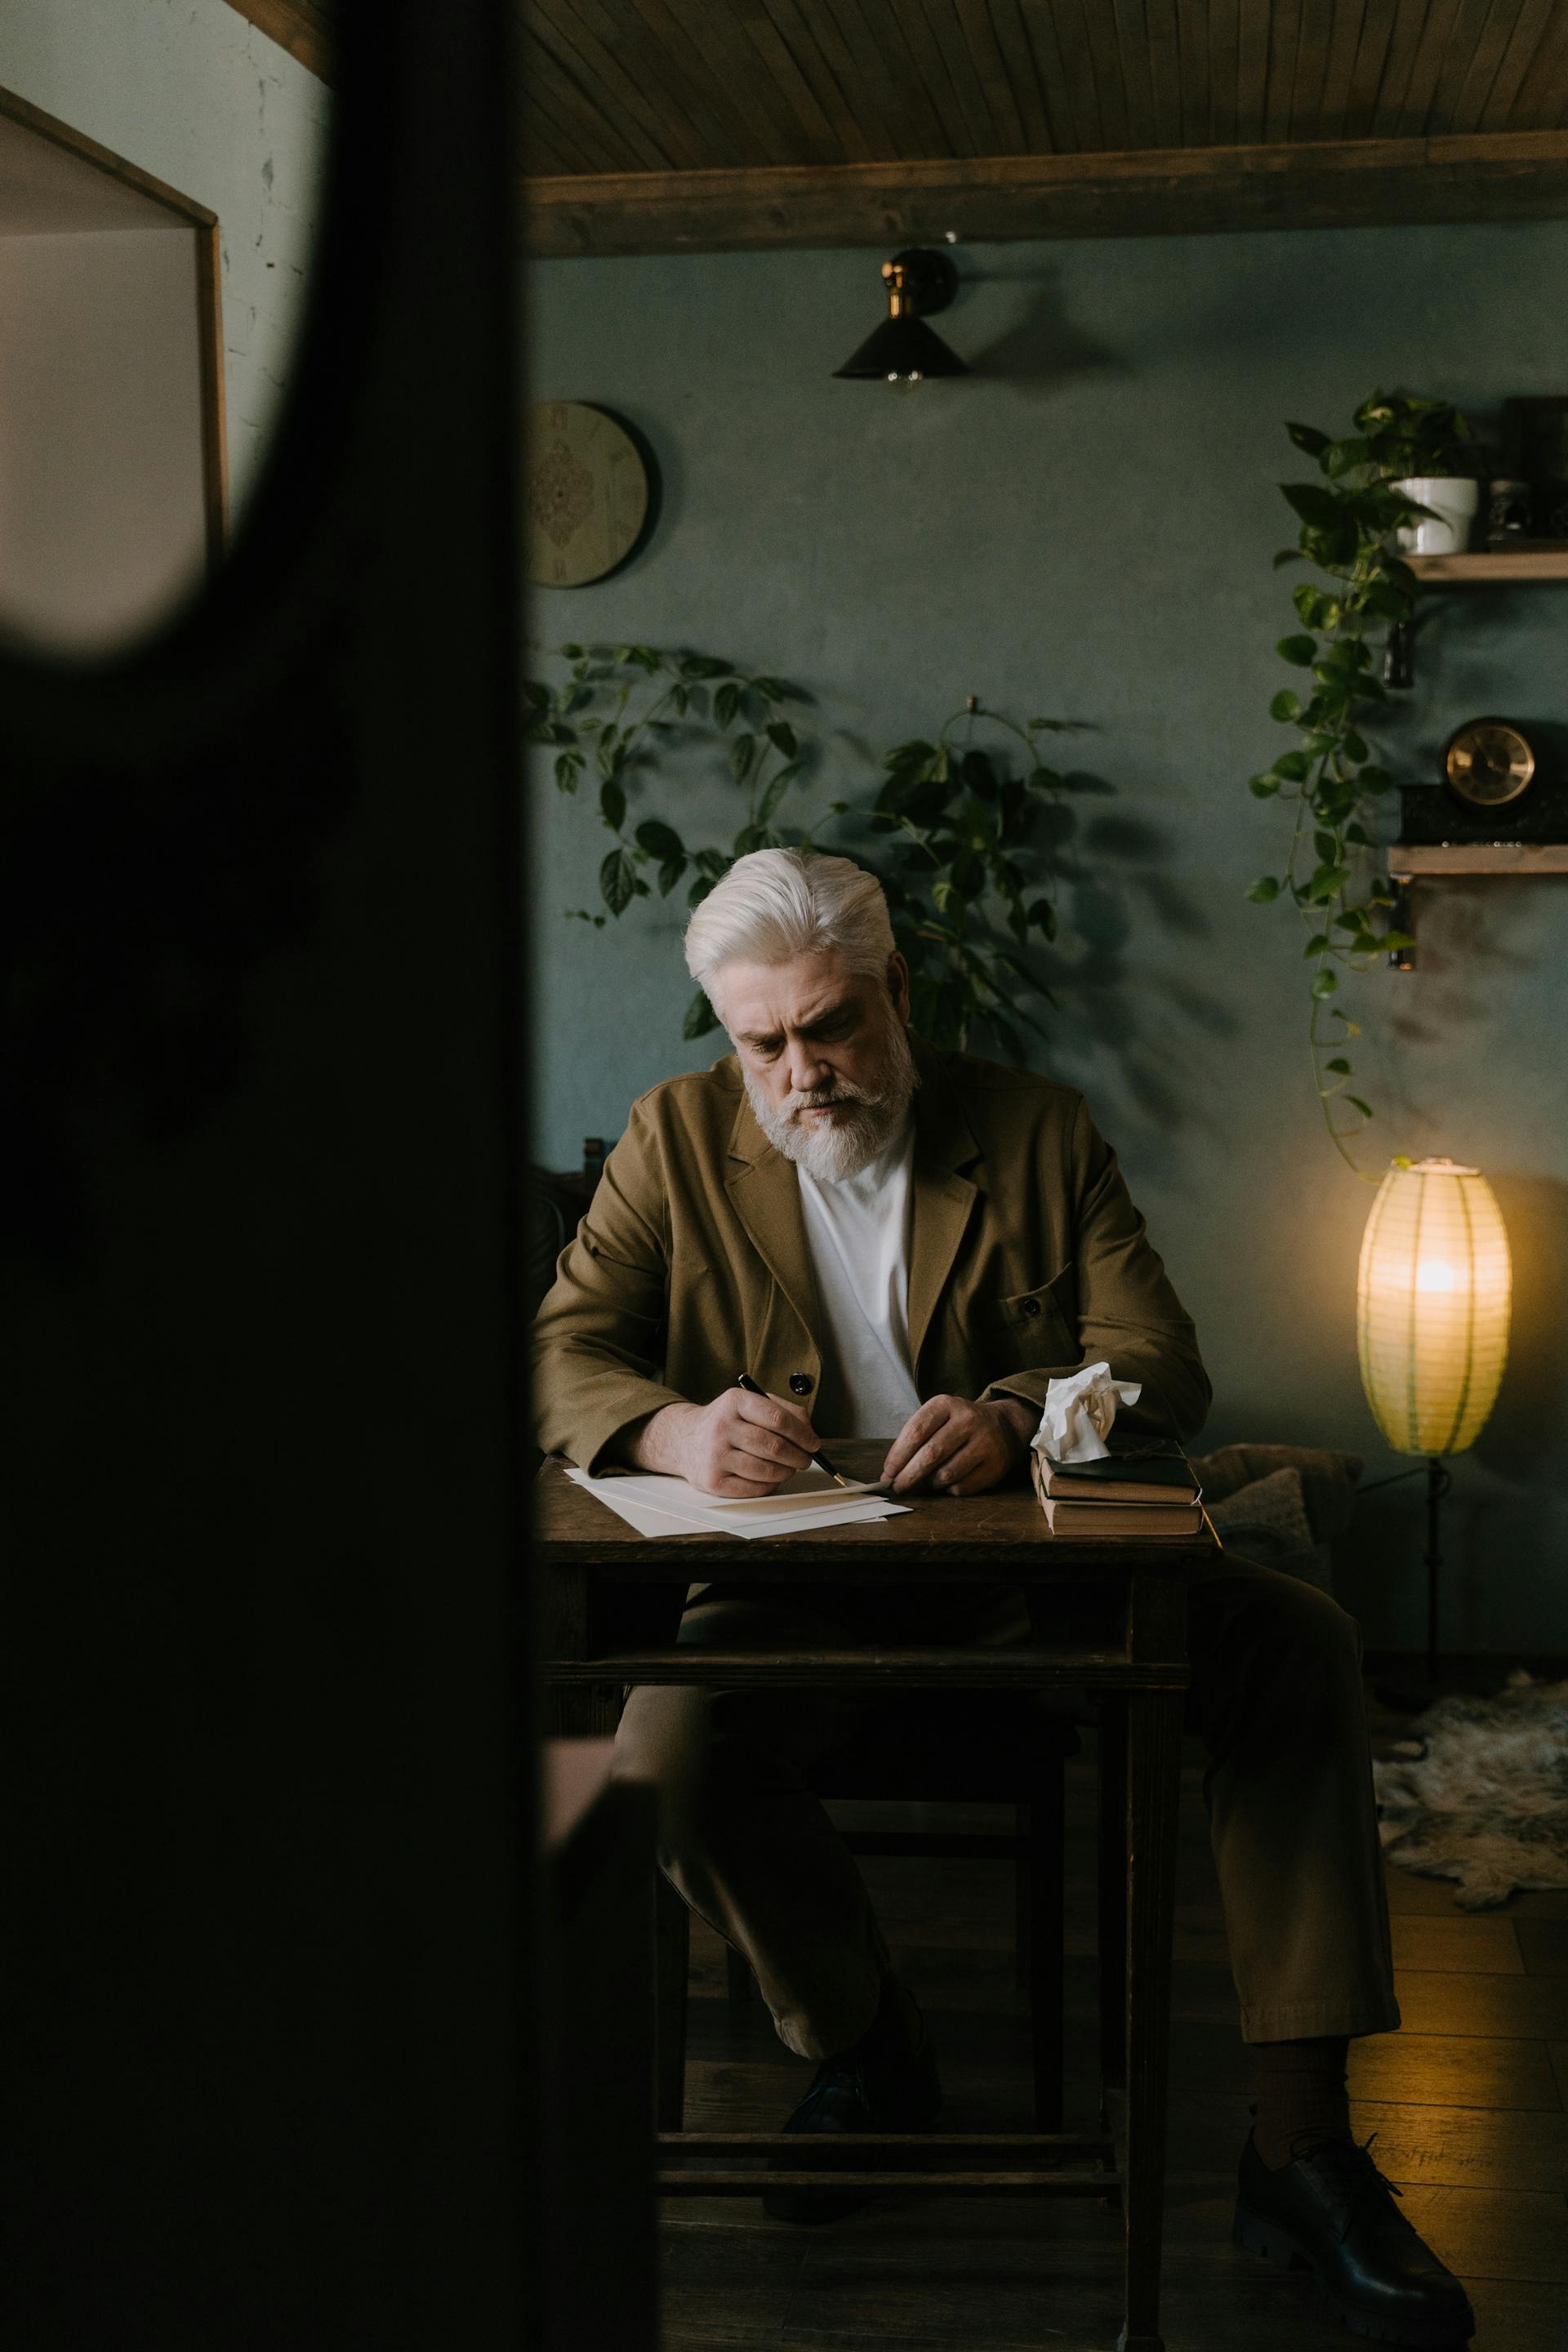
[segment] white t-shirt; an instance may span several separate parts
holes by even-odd
[[[914,1124],[912,1118],[879,1157],[857,1175],[831,1182],[797,1170],[804,1221],[831,1350],[837,1361],[851,1418],[849,1427],[828,1434],[891,1440],[921,1403],[910,1359],[907,1309]]]

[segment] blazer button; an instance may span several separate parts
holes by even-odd
[[[1022,1303],[1022,1310],[1025,1315],[1030,1317],[1038,1316],[1041,1311],[1041,1305],[1037,1297],[1028,1297]]]
[[[813,1377],[801,1371],[789,1376],[789,1388],[793,1393],[802,1396],[808,1394],[813,1387]]]

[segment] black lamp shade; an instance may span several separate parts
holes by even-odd
[[[835,373],[837,378],[872,380],[953,377],[969,374],[967,364],[919,317],[908,312],[885,320]]]

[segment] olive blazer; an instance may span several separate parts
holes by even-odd
[[[614,1458],[615,1442],[634,1424],[671,1402],[708,1402],[745,1370],[769,1391],[799,1397],[824,1441],[850,1426],[835,1363],[823,1354],[821,1316],[794,1164],[769,1144],[752,1110],[732,1054],[703,1071],[666,1081],[638,1099],[533,1325],[533,1410],[538,1444],[593,1473]],[[1201,1425],[1211,1396],[1192,1324],[1172,1288],[1110,1150],[1076,1091],[1030,1073],[936,1049],[911,1034],[917,1069],[908,1309],[910,1350],[920,1395],[1010,1396],[1041,1404],[1050,1379],[1104,1357],[1115,1376],[1145,1383],[1135,1424],[1187,1438]]]

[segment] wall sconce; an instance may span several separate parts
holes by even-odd
[[[970,373],[968,366],[924,323],[925,316],[944,310],[953,299],[959,277],[951,257],[938,249],[910,247],[882,264],[881,275],[888,290],[889,315],[835,373],[837,378],[912,384],[929,377],[955,377]]]
[[[1415,1163],[1394,1160],[1382,1182],[1365,1229],[1358,1274],[1358,1348],[1363,1388],[1381,1433],[1395,1453],[1426,1455],[1428,1535],[1427,1687],[1413,1702],[1418,1706],[1437,1694],[1437,1591],[1441,1563],[1439,1507],[1452,1480],[1442,1457],[1465,1451],[1481,1433],[1498,1392],[1508,1352],[1512,1274],[1506,1230],[1491,1187],[1478,1171],[1436,1157]]]

